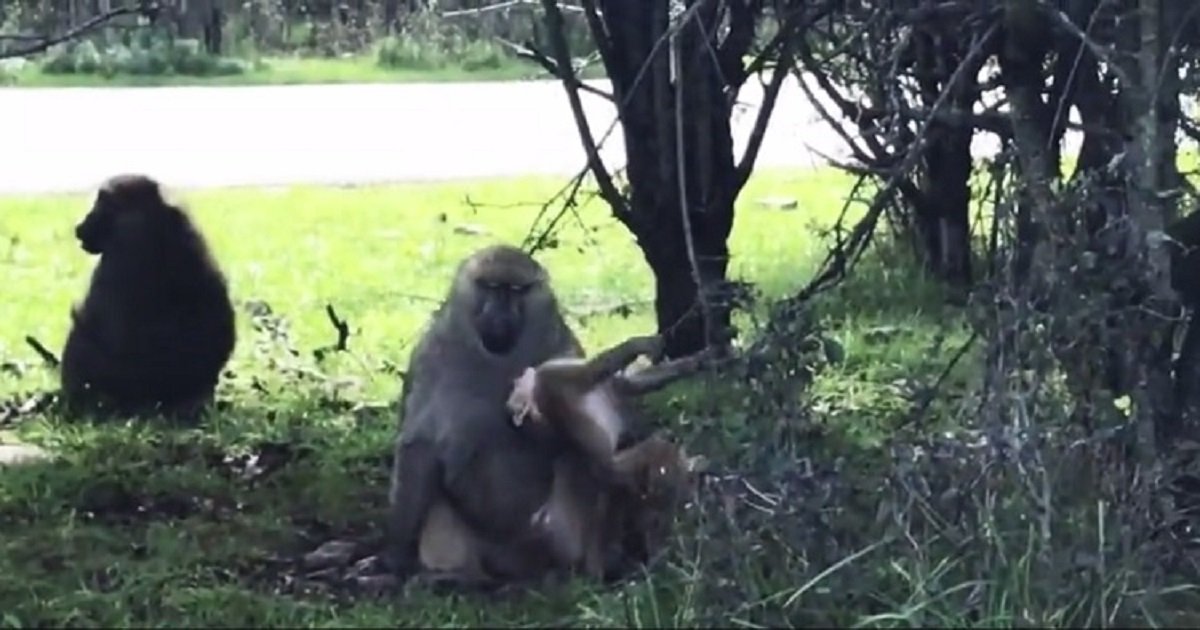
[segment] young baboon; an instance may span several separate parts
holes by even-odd
[[[656,357],[661,353],[662,341],[657,335],[631,338],[588,359],[573,357],[553,358],[535,367],[527,367],[515,381],[507,403],[514,425],[521,426],[528,420],[536,427],[550,429],[540,434],[564,437],[571,445],[582,450],[602,478],[610,483],[617,483],[611,463],[623,425],[618,409],[607,403],[605,391],[597,387],[612,378],[641,355]]]
[[[585,574],[600,579],[612,574],[625,560],[644,561],[669,533],[671,521],[681,498],[689,486],[698,458],[688,458],[681,449],[656,434],[609,456],[616,481],[591,504],[585,504],[578,489],[580,483],[579,470],[558,466],[549,497],[531,520],[537,538],[549,542],[553,566],[584,570]]]
[[[605,570],[601,554],[609,539],[620,538],[658,515],[632,515],[628,512],[673,510],[673,506],[660,497],[670,493],[687,461],[676,448],[657,436],[617,453],[617,442],[625,420],[599,386],[611,379],[618,390],[642,394],[660,388],[701,368],[710,358],[712,350],[661,364],[630,374],[617,374],[641,354],[658,358],[663,346],[658,336],[633,337],[589,359],[573,357],[552,359],[534,368],[527,368],[515,382],[507,404],[515,425],[540,428],[539,436],[565,441],[568,448],[578,448],[595,468],[594,476],[611,486],[593,505],[582,505],[575,488],[580,482],[569,470],[557,469],[550,496],[531,522],[547,536],[559,565],[580,566],[589,574],[600,578]],[[646,546],[643,539],[634,548],[640,555]]]
[[[121,175],[110,178],[101,186],[90,211],[74,231],[84,252],[99,255],[85,298],[71,310],[72,324],[62,353],[61,376],[63,396],[68,405],[125,415],[155,412],[193,414],[211,400],[220,373],[235,345],[235,318],[224,277],[213,260],[203,238],[182,209],[163,200],[157,181],[143,175]]]
[[[663,362],[632,373],[618,373],[640,356],[659,358],[663,348],[661,337],[656,335],[631,338],[589,359],[574,357],[559,357],[526,369],[515,381],[507,403],[514,425],[529,427],[541,438],[565,440],[572,447],[580,449],[598,469],[599,477],[610,483],[629,483],[616,474],[613,459],[621,433],[626,427],[620,409],[610,404],[609,392],[599,386],[607,383],[615,391],[631,397],[658,390],[711,364],[715,358],[715,349],[707,349],[693,355]]]

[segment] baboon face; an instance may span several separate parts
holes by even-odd
[[[690,483],[691,479],[688,462],[684,453],[672,445],[655,441],[647,457],[648,464],[638,479],[642,499],[650,505],[660,508],[668,508],[676,503]]]
[[[483,348],[489,353],[496,355],[506,355],[516,347],[529,323],[547,319],[548,314],[557,310],[546,286],[546,275],[544,269],[520,249],[507,246],[496,246],[481,251],[466,262],[459,280],[459,299],[468,300],[467,308],[471,321],[471,327],[476,333]]]
[[[75,233],[83,250],[90,254],[101,254],[111,249],[118,238],[140,239],[153,224],[170,221],[170,212],[163,202],[157,183],[147,177],[138,175],[124,175],[109,179],[99,191],[89,212],[75,228]]]
[[[524,298],[532,288],[532,284],[513,284],[478,280],[477,285],[477,301],[474,313],[475,325],[484,348],[492,354],[507,354],[516,344],[525,323]]]

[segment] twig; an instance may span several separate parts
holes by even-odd
[[[740,162],[736,166],[736,190],[741,191],[748,181],[752,173],[782,86],[793,63],[795,41],[801,38],[798,34],[804,30],[799,16],[804,16],[804,11],[796,11],[784,21],[779,35],[784,37],[776,67],[773,69],[771,78],[764,91],[763,99],[758,112],[747,144]],[[809,20],[804,20],[806,26]]]
[[[142,2],[135,6],[125,6],[116,8],[96,16],[58,35],[52,36],[36,37],[41,41],[11,50],[0,50],[0,59],[22,57],[42,52],[53,46],[75,38],[97,28],[118,17],[124,15],[138,14],[149,17],[155,14],[159,8],[157,2]],[[23,37],[21,38],[29,40],[35,37]]]
[[[595,307],[589,309],[573,310],[568,311],[572,316],[581,319],[597,316],[614,315],[628,316],[635,309],[643,308],[653,304],[653,299],[642,299]]]
[[[49,367],[56,368],[60,365],[60,361],[58,357],[31,335],[27,335],[25,338],[26,343],[36,352]]]
[[[908,172],[923,155],[928,139],[929,128],[938,112],[942,110],[959,81],[963,80],[966,70],[987,50],[987,46],[999,32],[999,24],[992,24],[976,38],[968,52],[948,79],[929,110],[929,117],[919,121],[919,127],[912,142],[907,146],[905,156],[895,167],[892,175],[878,191],[866,214],[854,227],[847,244],[853,252],[848,256],[845,250],[830,252],[820,266],[821,272],[808,283],[801,292],[787,301],[795,303],[802,303],[826,286],[843,278],[848,270],[847,259],[852,257],[855,261],[861,255],[878,219],[894,195],[902,186],[902,174]]]
[[[613,95],[605,91],[585,83],[577,77],[574,71],[567,73],[562,72],[556,62],[534,46],[532,42],[528,42],[523,45],[512,42],[500,37],[494,37],[496,41],[513,52],[518,58],[529,60],[536,63],[554,77],[564,81],[569,81],[572,86],[605,99],[611,102],[615,102]]]
[[[334,347],[335,351],[343,351],[347,349],[348,340],[351,334],[348,323],[344,320],[340,319],[335,310],[332,304],[326,304],[326,313],[331,323],[337,332],[337,341]]]
[[[326,304],[325,311],[328,318],[337,333],[337,339],[334,344],[318,348],[313,351],[313,355],[316,361],[321,362],[329,353],[348,352],[348,340],[351,335],[349,324],[338,316],[332,304]]]
[[[476,16],[491,12],[503,10],[517,7],[532,6],[536,6],[539,4],[538,0],[508,0],[508,1],[476,8],[446,11],[439,14],[440,18],[452,18],[466,16]],[[567,4],[563,4],[562,9],[572,12],[580,13],[583,12],[583,8],[578,6]]]
[[[544,205],[532,223],[535,227],[557,199],[564,198],[563,204],[545,229],[535,237],[532,226],[522,246],[533,253],[545,246],[558,222],[569,212],[576,212],[576,196],[586,175],[593,170],[590,157],[580,171]],[[617,113],[599,139],[592,142],[598,150],[615,131],[622,115],[645,78],[660,48],[666,44],[671,36],[703,3],[698,3],[687,9],[679,23],[657,38],[646,57],[642,60],[629,86],[623,90],[623,96],[616,104]],[[600,194],[611,207],[614,215],[618,218],[628,214],[630,207],[624,196],[617,190],[619,204],[614,205],[605,190],[616,190],[613,181],[602,160],[598,160],[600,171],[595,174],[600,185]],[[583,4],[590,28],[595,35],[606,31],[600,18],[601,14],[593,0],[584,0]],[[581,109],[576,110],[573,106],[572,112],[581,131],[581,140],[587,153],[588,142],[591,138],[591,129]],[[609,42],[604,37],[596,37],[595,43],[607,68],[612,68],[616,62]],[[575,91],[571,83],[564,81],[564,88],[569,97]],[[609,182],[611,189],[604,188],[603,181]],[[553,4],[557,0],[539,0]],[[561,31],[555,40],[562,39]],[[574,101],[579,101],[576,93]]]
[[[578,81],[569,60],[569,49],[565,38],[563,17],[559,9],[557,0],[541,0],[557,66],[562,72],[560,77],[566,89],[568,100],[587,159],[589,168],[595,178],[603,196],[613,209],[620,209],[619,215],[627,212],[627,202],[614,185],[610,174],[607,170],[599,153],[599,146],[593,135],[576,88]]]

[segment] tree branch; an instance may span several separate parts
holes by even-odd
[[[58,44],[71,40],[100,27],[120,16],[137,14],[152,18],[157,12],[159,8],[157,3],[144,1],[135,6],[127,6],[119,7],[93,17],[57,35],[37,36],[22,36],[18,38],[27,41],[37,40],[34,43],[8,50],[0,50],[0,59],[23,57],[42,52]]]
[[[599,154],[599,150],[585,115],[576,85],[578,81],[569,60],[569,52],[564,33],[564,21],[557,5],[557,0],[541,0],[545,13],[545,19],[552,45],[556,64],[564,72],[561,77],[583,147],[587,157],[589,168],[596,179],[602,196],[618,214],[627,214],[626,201],[617,189]]]
[[[736,167],[735,191],[740,192],[750,178],[782,85],[793,63],[793,51],[795,36],[785,40],[781,54],[770,81],[765,90],[762,102],[740,163]]]
[[[532,42],[527,42],[523,45],[512,42],[496,36],[496,41],[508,48],[519,58],[528,60],[536,63],[554,77],[564,81],[571,81],[576,88],[605,99],[614,103],[613,95],[581,81],[574,72],[560,72],[559,65],[552,59],[536,48]]]

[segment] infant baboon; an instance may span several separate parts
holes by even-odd
[[[669,520],[690,468],[683,452],[657,436],[616,453],[618,439],[627,423],[603,384],[628,394],[648,393],[697,370],[708,360],[712,350],[660,364],[632,374],[617,374],[640,354],[657,358],[663,347],[658,336],[634,337],[591,358],[560,357],[526,369],[515,381],[507,403],[514,425],[536,429],[541,439],[556,439],[582,452],[595,470],[593,475],[607,484],[610,490],[586,504],[577,489],[588,482],[565,467],[556,467],[550,496],[530,521],[547,538],[559,565],[578,566],[597,578],[604,574],[604,547],[629,540],[638,556],[647,556],[650,538],[664,527],[653,523]]]
[[[562,437],[585,453],[597,470],[599,477],[610,483],[617,483],[611,461],[624,423],[619,411],[607,401],[608,392],[598,388],[641,355],[657,358],[662,349],[662,339],[656,335],[631,338],[588,359],[576,357],[562,357],[551,359],[535,367],[526,368],[515,381],[507,403],[514,425],[522,426],[527,418],[541,436]]]
[[[682,450],[656,434],[605,458],[611,462],[614,483],[597,499],[585,503],[577,489],[585,482],[576,470],[557,466],[549,498],[530,520],[535,533],[549,544],[555,566],[581,568],[588,575],[600,579],[617,571],[623,563],[645,561],[669,534],[675,512],[692,479],[692,474],[702,458],[688,458]]]
[[[514,382],[507,404],[514,425],[528,427],[542,439],[563,439],[583,452],[599,470],[602,479],[610,483],[625,483],[629,480],[614,476],[613,456],[626,423],[620,410],[612,403],[610,390],[600,387],[607,384],[614,391],[629,397],[649,393],[696,372],[715,359],[717,350],[710,348],[693,355],[668,361],[628,374],[618,373],[641,355],[657,359],[662,353],[662,340],[658,335],[631,338],[589,359],[578,357],[558,357],[525,369]]]
[[[211,399],[221,371],[235,347],[235,317],[224,278],[186,212],[163,200],[157,181],[143,175],[121,175],[108,179],[101,187],[87,216],[74,230],[84,252],[100,255],[85,298],[71,310],[72,325],[62,353],[61,378],[64,401],[69,405],[125,415],[157,412],[191,414],[198,411]]]

